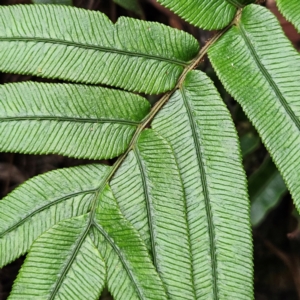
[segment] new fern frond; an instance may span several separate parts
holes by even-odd
[[[79,158],[102,159],[116,158],[112,166],[94,164],[54,171],[30,179],[0,201],[0,268],[28,252],[8,299],[98,299],[103,289],[107,287],[115,300],[144,299],[188,299],[253,299],[253,277],[252,244],[246,176],[241,163],[240,148],[232,118],[212,82],[206,74],[196,69],[207,54],[224,85],[241,105],[257,128],[293,195],[296,205],[300,207],[300,192],[298,183],[300,154],[299,83],[300,65],[299,56],[283,35],[279,25],[267,10],[246,0],[205,0],[201,1],[159,0],[163,4],[192,24],[207,29],[220,29],[201,50],[197,41],[187,33],[156,23],[121,17],[114,25],[104,14],[67,6],[31,5],[0,7],[0,71],[33,75],[73,82],[61,84],[26,82],[0,86],[0,150],[34,154],[56,153]],[[163,95],[152,108],[146,98],[131,92]],[[104,83],[106,87],[93,86]]]

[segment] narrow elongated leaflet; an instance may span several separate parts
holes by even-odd
[[[107,185],[100,196],[99,200],[99,204],[96,211],[94,225],[92,229],[91,236],[95,244],[98,248],[105,261],[107,268],[107,276],[106,280],[108,288],[115,300],[126,300],[130,299],[137,300],[164,300],[168,299],[161,281],[153,265],[148,252],[139,234],[121,213],[110,187]]]
[[[127,219],[133,223],[139,231],[151,251],[154,264],[166,288],[169,299],[193,299],[193,286],[190,265],[190,257],[186,215],[183,194],[183,188],[176,161],[172,149],[166,140],[152,130],[147,129],[141,135],[136,146],[124,164],[116,174],[112,182],[112,189],[117,196],[117,200],[123,213]],[[130,192],[127,198],[121,195],[121,190],[124,185],[124,181],[127,176],[128,187],[132,187],[136,177],[140,176],[134,189],[135,193]],[[131,204],[127,204],[130,200]]]
[[[231,21],[234,17],[238,9],[251,2],[254,1],[250,0],[186,0],[158,0],[158,2],[165,6],[173,11],[185,20],[190,23],[196,26],[201,28],[210,30],[215,29],[221,29],[227,26]]]
[[[0,210],[1,214],[0,223],[0,267],[4,266],[28,251],[34,240],[44,232],[61,220],[84,214],[88,212],[102,182],[106,181],[106,175],[110,172],[110,167],[99,165],[87,165],[85,166],[53,171],[29,180],[16,189],[6,197],[0,201]]]
[[[150,252],[151,250],[151,241],[149,227],[149,216],[147,218],[147,196],[144,191],[144,182],[135,153],[131,150],[111,181],[110,184],[121,210],[124,215],[133,225],[139,232]]]
[[[161,93],[174,87],[178,78],[189,61],[195,57],[199,48],[197,41],[187,33],[156,23],[137,20],[121,17],[115,25],[102,13],[89,11],[67,6],[42,5],[10,6],[0,8],[0,70],[4,72],[30,74],[50,78],[59,78],[65,80],[96,84],[100,83],[120,87],[129,90],[150,93]]]
[[[51,84],[28,82],[4,85],[0,86],[0,150],[4,152],[18,151],[22,153],[41,154],[56,153],[75,157],[95,159],[110,158],[117,156],[126,150],[135,131],[140,122],[150,111],[150,105],[147,100],[139,96],[126,92],[104,88],[79,85]]]
[[[152,122],[152,127],[166,138],[174,150],[184,189],[184,202],[188,232],[188,245],[194,294],[190,295],[187,299],[249,299],[253,298],[252,281],[252,253],[251,234],[249,220],[249,204],[247,193],[245,175],[242,168],[237,136],[230,115],[212,83],[204,74],[198,71],[188,73],[182,86],[173,96]]]
[[[276,0],[276,5],[277,3],[278,8],[285,18],[293,24],[299,33],[300,33],[300,2],[297,0]]]
[[[209,51],[209,57],[221,80],[227,89],[241,105],[246,113],[257,129],[264,143],[272,156],[275,163],[281,172],[294,199],[297,206],[300,210],[300,187],[299,183],[300,173],[300,108],[299,104],[300,94],[300,57],[285,36],[275,16],[265,8],[254,5],[246,6],[236,25],[211,47]]]

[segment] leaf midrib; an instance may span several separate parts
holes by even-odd
[[[65,276],[71,267],[78,253],[80,248],[88,234],[93,224],[96,228],[98,225],[95,220],[95,216],[98,202],[97,199],[99,200],[99,194],[101,194],[102,193],[105,186],[114,172],[114,169],[108,169],[105,175],[101,181],[98,187],[93,190],[96,192],[94,198],[89,215],[89,219],[84,232],[82,234],[76,246],[72,255],[63,269],[62,274],[56,283],[54,289],[53,289],[51,294],[49,300],[54,300],[57,293],[61,286]]]
[[[49,39],[38,37],[6,37],[0,36],[0,42],[7,42],[5,41],[14,42],[29,42],[44,43],[57,44],[90,50],[93,50],[102,52],[115,53],[120,55],[138,57],[160,61],[166,62],[184,67],[188,66],[187,62],[175,59],[158,56],[145,53],[135,52],[126,50],[122,50],[113,48],[89,44],[85,44],[63,40],[57,39]]]
[[[119,258],[131,281],[133,283],[138,294],[140,299],[144,299],[144,298],[141,291],[140,290],[136,281],[133,276],[129,266],[128,266],[119,249],[114,242],[110,237],[108,233],[104,230],[104,228],[94,221],[93,220],[93,224],[94,226],[105,239],[108,243],[113,249]]]
[[[127,125],[132,126],[136,126],[140,124],[140,122],[138,121],[132,121],[119,119],[107,118],[96,119],[94,118],[87,118],[67,117],[57,116],[59,117],[51,116],[40,115],[36,115],[34,116],[27,116],[5,117],[0,117],[0,122],[4,121],[5,122],[22,121],[26,121],[30,120],[35,121],[45,121],[47,120],[61,122],[85,123],[109,123]]]
[[[34,211],[18,222],[11,227],[5,230],[4,232],[0,233],[0,238],[1,238],[8,233],[14,230],[23,224],[29,219],[33,217],[35,215],[47,209],[52,206],[76,196],[83,194],[91,194],[98,191],[98,188],[93,188],[95,189],[91,189],[74,193],[69,194],[50,202],[45,205],[39,207],[38,209]]]
[[[185,218],[185,222],[187,230],[188,247],[189,251],[189,259],[192,263],[191,262],[190,268],[193,294],[195,300],[197,299],[197,295],[196,288],[195,279],[194,260],[192,253],[192,246],[191,233],[189,221],[188,216],[188,205],[187,196],[182,177],[180,173],[180,167],[179,167],[177,159],[176,159],[174,151],[172,150],[175,158],[176,165],[179,171],[179,176],[183,193],[184,209]],[[171,144],[169,144],[171,148],[171,149],[173,149]]]
[[[243,39],[255,62],[257,66],[267,81],[277,97],[283,107],[290,118],[296,126],[299,131],[300,131],[300,121],[290,107],[287,101],[279,89],[274,81],[265,67],[261,62],[259,58],[251,41],[248,37],[245,29],[241,23],[236,27],[240,29],[241,30],[239,30]]]
[[[53,300],[57,294],[57,293],[60,288],[65,277],[72,265],[82,245],[85,240],[90,229],[91,223],[90,221],[89,221],[84,231],[80,237],[77,241],[76,246],[73,251],[70,257],[67,262],[63,268],[62,273],[61,271],[60,276],[55,284],[55,285],[50,295],[49,300]]]
[[[210,203],[210,198],[208,188],[208,184],[206,179],[205,172],[204,164],[202,160],[202,155],[201,146],[197,137],[197,126],[193,117],[192,110],[190,105],[187,99],[184,88],[182,88],[181,91],[184,104],[186,108],[187,114],[191,128],[192,136],[194,141],[195,149],[197,157],[198,164],[201,176],[201,183],[202,183],[204,199],[207,219],[210,250],[211,264],[212,271],[213,291],[213,299],[218,300],[218,283],[217,285],[218,277],[217,267],[216,252],[216,245],[214,237],[215,237],[215,231],[213,223],[213,219],[212,210]]]
[[[145,172],[146,174],[146,172],[141,159],[140,153],[137,147],[134,147],[133,151],[135,155],[139,168],[141,176],[143,187],[145,198],[148,222],[150,238],[151,248],[153,256],[153,263],[156,268],[158,267],[157,259],[157,255],[155,243],[154,230],[154,219],[152,213],[153,209],[151,208],[152,204],[150,200],[148,187]]]

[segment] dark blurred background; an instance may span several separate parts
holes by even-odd
[[[250,199],[252,204],[251,211],[251,219],[253,226],[255,278],[255,300],[296,300],[300,298],[300,217],[296,211],[291,198],[280,175],[261,142],[257,133],[250,123],[240,107],[226,92],[217,78],[208,60],[205,59],[199,68],[203,70],[211,77],[232,114],[240,139],[244,165],[248,178]],[[200,41],[202,46],[215,33],[201,30],[188,24],[153,0],[73,0],[73,6],[101,11],[108,15],[112,21],[116,21],[119,16],[127,16],[152,21],[156,21],[188,32]],[[68,158],[56,155],[42,155],[38,156],[7,153],[0,153],[0,199],[6,195],[24,181],[34,176],[56,169],[89,163],[91,161]],[[0,300],[7,299],[14,280],[25,257],[22,257],[0,270]],[[300,36],[291,24],[286,21],[278,12],[274,0],[270,0],[263,4],[273,11],[278,18],[287,36],[291,41],[296,49],[300,50]],[[0,84],[11,82],[31,80],[36,81],[47,81],[36,77],[0,73]],[[30,4],[32,1],[20,0],[0,0],[0,5]],[[105,291],[100,299],[112,299]],[[151,96],[148,101],[154,103],[158,98]],[[46,2],[47,0],[36,0],[36,2]],[[69,0],[61,0],[60,2],[72,2]],[[108,161],[104,163],[112,163]]]

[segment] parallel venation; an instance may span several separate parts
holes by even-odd
[[[221,29],[228,25],[234,17],[237,9],[250,2],[253,1],[249,0],[185,0],[158,0],[158,2],[165,6],[173,11],[185,20],[192,24],[201,28],[210,30],[217,29]]]
[[[53,153],[76,157],[95,159],[111,158],[119,155],[125,151],[138,125],[150,110],[150,105],[143,97],[122,91],[90,86],[26,82],[26,83],[9,84],[0,86],[0,150],[4,152],[17,152],[35,154],[44,154]]]
[[[106,175],[110,169],[109,167],[100,165],[87,165],[85,166],[53,171],[29,180],[16,189],[6,197],[0,201],[0,210],[1,214],[0,223],[0,268],[21,255],[27,252],[34,240],[44,232],[59,221],[86,213],[90,210],[91,203],[95,197],[100,183],[106,179]]]
[[[97,84],[101,83],[141,92],[152,93],[159,93],[171,89],[175,84],[185,65],[197,54],[199,46],[196,40],[187,33],[153,22],[148,22],[121,17],[115,25],[102,13],[65,6],[37,5],[26,5],[22,6],[9,6],[0,8],[0,70],[6,72],[29,74],[50,78],[56,78],[78,82]]]
[[[110,292],[116,300],[166,300],[167,298],[163,285],[153,265],[148,252],[138,232],[124,217],[120,211],[114,196],[109,186],[106,186],[99,198],[99,204],[96,212],[94,225],[91,236],[95,244],[98,248],[105,261],[107,268],[107,285]]]
[[[300,33],[300,17],[299,19],[300,11],[300,2],[297,0],[276,0],[276,5],[277,3],[278,8],[285,18],[293,24],[299,33]]]
[[[10,300],[33,299],[31,300],[46,299],[70,300],[83,299],[98,299],[103,288],[104,288],[106,271],[104,262],[99,252],[88,235],[89,225],[89,219],[87,214],[79,217],[62,221],[40,236],[34,243],[30,250],[14,284],[13,289],[9,297]]]
[[[212,83],[203,73],[196,71],[189,72],[183,85],[171,98],[152,123],[152,127],[167,139],[175,153],[184,189],[184,201],[188,231],[188,237],[192,284],[195,292],[186,299],[249,299],[253,296],[252,283],[252,254],[251,231],[249,220],[249,203],[247,195],[246,181],[241,162],[240,154],[236,132],[230,115]]]
[[[241,105],[257,129],[263,141],[284,178],[299,210],[300,208],[300,187],[299,183],[300,173],[300,66],[300,56],[285,36],[275,16],[265,8],[254,5],[250,5],[244,9],[239,23],[224,35],[208,52],[213,65],[224,85]]]

